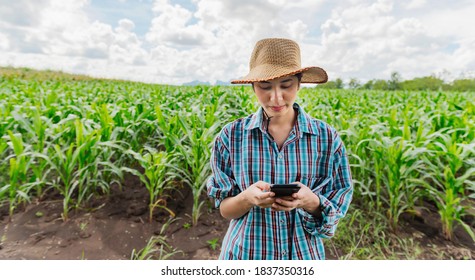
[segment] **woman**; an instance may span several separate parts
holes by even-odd
[[[322,239],[334,236],[338,221],[347,213],[353,191],[350,170],[346,150],[336,130],[324,122],[310,117],[304,111],[295,101],[301,83],[325,83],[328,79],[325,71],[318,67],[301,67],[299,45],[292,40],[277,38],[258,40],[251,56],[249,74],[242,79],[231,81],[236,84],[251,84],[261,106],[256,113],[228,124],[222,130],[215,140],[211,160],[212,174],[207,183],[208,196],[214,198],[222,216],[231,220],[227,233],[223,241],[220,259],[325,259]],[[296,182],[300,187],[298,192],[286,197],[277,197],[270,189],[273,184],[287,184]]]

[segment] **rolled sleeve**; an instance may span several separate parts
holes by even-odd
[[[316,193],[320,200],[322,213],[321,212],[321,217],[314,216],[303,209],[298,209],[297,213],[301,216],[302,223],[304,228],[309,234],[317,236],[321,238],[330,238],[334,236],[339,220],[345,216],[351,201],[352,200],[353,188],[349,163],[345,147],[341,141],[337,141],[338,143],[337,148],[334,154],[334,158],[332,172],[332,178],[328,181],[328,185],[324,188],[326,192]]]
[[[215,207],[219,208],[221,202],[226,198],[239,194],[240,190],[235,182],[231,166],[229,149],[226,147],[227,139],[226,135],[223,131],[215,140],[212,151],[210,162],[212,173],[207,182],[207,195],[215,200]]]

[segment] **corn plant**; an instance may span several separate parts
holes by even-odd
[[[39,153],[41,154],[45,152],[48,130],[48,128],[51,124],[48,119],[41,116],[39,107],[35,107],[32,111],[33,116],[31,121],[22,114],[16,112],[12,112],[15,122],[19,124],[22,130],[25,130],[25,134],[31,145],[33,153]],[[47,168],[47,161],[40,157],[36,157],[34,160],[34,164],[31,164],[31,169],[34,175],[31,180],[36,181],[35,187],[36,195],[40,197],[43,195],[43,189],[45,185],[46,176],[48,175]]]
[[[211,152],[211,146],[212,140],[216,132],[216,128],[221,124],[215,122],[211,127],[206,128],[206,122],[203,116],[199,116],[195,114],[187,118],[186,122],[181,119],[180,120],[183,135],[186,135],[186,142],[176,142],[175,145],[178,153],[185,163],[185,167],[182,171],[178,170],[183,175],[183,179],[191,188],[193,196],[192,220],[192,224],[196,225],[201,214],[201,209],[204,204],[204,200],[200,202],[200,198],[206,185],[207,179],[211,173],[210,165],[209,161]]]
[[[101,135],[98,130],[93,130],[86,133],[84,125],[79,119],[76,119],[74,123],[75,127],[76,141],[75,145],[77,154],[77,172],[80,179],[78,180],[77,191],[76,208],[78,208],[84,201],[89,199],[90,195],[92,195],[92,190],[90,190],[90,179],[99,177],[96,161],[99,155],[97,145],[100,141]]]
[[[7,168],[6,164],[2,163],[1,165],[0,163],[0,186],[3,186],[5,183],[6,185],[7,178],[6,174],[7,172]],[[0,138],[0,158],[4,158],[6,157],[6,153],[8,146],[8,144],[6,140],[2,138]],[[3,199],[4,195],[0,190],[0,206]]]
[[[170,166],[170,157],[164,152],[159,152],[152,148],[146,147],[142,153],[138,153],[131,150],[124,151],[125,153],[130,154],[135,158],[144,170],[143,174],[135,169],[124,167],[120,168],[123,170],[137,176],[145,186],[149,193],[149,222],[153,222],[153,212],[155,208],[159,208],[165,210],[174,218],[175,213],[167,207],[166,198],[164,194],[168,187],[171,179]]]
[[[425,158],[424,160],[428,168],[426,175],[420,179],[414,180],[425,188],[428,198],[436,203],[442,224],[442,231],[445,238],[449,240],[453,239],[453,228],[455,223],[460,224],[475,242],[475,234],[471,228],[462,219],[466,212],[466,206],[462,202],[467,199],[466,191],[475,185],[475,166],[470,160],[475,154],[475,144],[465,145],[455,143],[450,135],[441,135],[443,142],[438,142],[436,147],[440,148],[435,158]],[[472,165],[467,169],[464,168],[464,164],[468,160]]]
[[[103,104],[99,105],[94,103],[93,105],[92,103],[92,109],[96,111],[96,114],[98,118],[99,122],[101,126],[100,132],[101,136],[101,141],[107,141],[111,140],[112,133],[114,129],[115,124],[113,119],[113,115],[111,115],[107,106],[107,104]],[[114,114],[118,112],[114,111]]]
[[[69,146],[62,148],[57,144],[53,146],[49,152],[51,156],[48,160],[52,169],[53,169],[58,178],[52,182],[53,186],[63,197],[63,212],[62,216],[64,221],[68,220],[68,215],[72,201],[74,192],[80,182],[85,178],[80,178],[77,168],[78,163],[79,151],[80,151],[73,142]]]
[[[9,163],[9,183],[4,186],[0,189],[0,197],[6,194],[9,201],[9,221],[11,221],[14,211],[18,204],[22,202],[30,202],[29,192],[31,184],[28,183],[28,172],[31,164],[30,160],[25,153],[25,146],[23,142],[21,134],[15,134],[9,130],[8,133],[10,142],[7,143],[13,148],[14,154],[6,158]]]
[[[163,111],[159,105],[155,105],[155,111],[156,123],[161,134],[158,138],[158,144],[164,148],[167,153],[173,153],[176,148],[175,144],[181,142],[181,134],[182,134],[179,122],[180,115],[176,114],[173,116],[169,116],[165,115]]]
[[[148,241],[145,247],[138,251],[133,250],[131,256],[131,260],[153,260],[151,259],[164,260],[169,259],[176,254],[183,253],[181,250],[177,250],[170,245],[167,240],[165,233],[171,223],[172,223],[177,219],[170,218],[166,223],[161,226],[160,232],[158,236],[152,236]]]
[[[153,121],[153,108],[144,108],[140,101],[136,101],[138,104],[129,104],[129,102],[125,102],[119,105],[120,108],[116,108],[117,111],[113,117],[115,124],[114,136],[115,140],[123,141],[127,143],[132,150],[136,151],[141,149],[151,136],[150,134],[154,132],[155,128]]]

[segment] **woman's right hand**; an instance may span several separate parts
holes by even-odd
[[[246,199],[252,206],[257,206],[263,208],[270,208],[275,201],[274,193],[270,191],[271,184],[262,181],[258,181],[250,186],[244,191]]]

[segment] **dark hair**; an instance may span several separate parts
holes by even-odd
[[[300,83],[303,75],[303,73],[296,73],[298,74],[293,75],[297,77],[299,83]],[[252,82],[251,84],[253,89],[254,89],[254,86],[255,82]]]
[[[302,77],[303,75],[303,73],[297,73],[295,76],[297,77],[299,82],[301,82]]]

